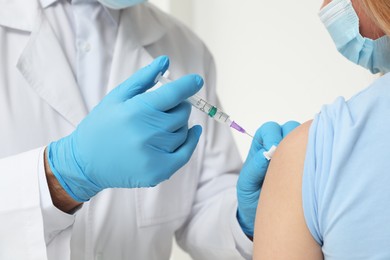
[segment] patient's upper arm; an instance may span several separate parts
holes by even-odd
[[[311,235],[305,223],[302,204],[302,177],[309,129],[311,121],[299,127],[287,136],[285,140],[280,144],[271,162],[263,187],[260,198],[257,214],[254,241],[254,259],[273,259],[271,260],[285,259],[292,260],[297,259],[301,260],[306,259],[314,260],[323,258],[320,246],[315,241]]]

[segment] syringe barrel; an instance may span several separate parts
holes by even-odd
[[[233,121],[231,120],[229,115],[228,115],[218,108],[209,103],[204,99],[197,95],[193,95],[186,100],[191,103],[194,107],[205,113],[212,118],[217,121],[221,123],[226,124],[230,127]],[[158,76],[158,82],[159,81],[164,84],[171,82],[170,80],[164,77],[160,76],[159,78]]]
[[[187,99],[193,106],[206,113],[209,114],[213,108],[213,106],[203,99],[197,95],[193,95]]]
[[[208,115],[215,120],[221,123],[228,124],[230,125],[232,122],[230,119],[229,115],[228,115],[218,108],[212,105],[202,98],[197,95],[193,95],[193,96],[187,99],[192,105]]]
[[[231,117],[225,113],[221,111],[219,111],[214,117],[215,120],[221,123],[227,124],[230,127],[231,126],[233,121],[229,118]]]

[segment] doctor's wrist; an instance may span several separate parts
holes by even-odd
[[[56,207],[60,210],[66,213],[72,214],[75,210],[77,210],[82,203],[79,202],[74,200],[63,188],[53,173],[50,167],[50,165],[47,156],[47,148],[46,148],[44,153],[44,157],[45,173],[51,198],[54,206]]]

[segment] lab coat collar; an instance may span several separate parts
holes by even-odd
[[[45,16],[38,0],[25,1],[21,0],[0,0],[0,25],[31,32],[29,41],[18,60],[17,67],[26,80],[36,93],[74,126],[78,125],[88,112],[70,66],[58,40]],[[171,19],[166,19],[156,12],[156,8],[148,3],[121,10],[121,14],[117,38],[109,81],[108,92],[140,68],[150,63],[154,58],[147,51],[144,46],[152,44],[162,38],[170,27]]]
[[[117,37],[111,68],[107,91],[108,92],[113,89],[142,67],[146,66],[153,61],[154,57],[147,51],[146,46],[150,45],[156,42],[166,34],[173,24],[171,19],[164,19],[152,4],[146,3],[122,10],[120,20]]]
[[[156,7],[149,3],[144,3],[120,11],[123,12],[129,13],[130,17],[128,27],[130,24],[133,28],[134,37],[138,40],[140,45],[147,46],[157,41],[164,36],[171,26],[173,26],[171,19],[161,19],[161,17],[156,14]],[[0,0],[0,26],[3,26],[19,30],[31,32],[36,24],[39,15],[41,15],[41,9],[43,4],[46,5],[51,3],[56,0]],[[114,14],[113,18],[115,19],[117,14]]]
[[[40,7],[38,1],[34,0],[27,0],[29,1],[21,0],[0,0],[0,26],[3,26],[19,30],[26,31],[32,31],[38,12]]]
[[[73,125],[77,126],[82,119],[87,115],[87,109],[67,58],[57,38],[45,16],[41,13],[37,18],[35,27],[30,36],[29,42],[21,54],[17,63],[17,67],[20,72],[33,90],[55,110]]]
[[[45,8],[46,8],[54,3],[58,1],[61,1],[59,0],[40,0],[41,4],[42,7]]]
[[[133,25],[143,24],[140,20],[137,20],[137,15],[141,15],[142,10],[136,10],[139,8],[131,8],[123,10],[121,15],[113,57],[107,92],[109,92],[133,74],[140,68],[145,66],[151,62],[153,58],[147,51],[143,45],[146,43],[150,42],[150,39],[139,37],[140,35],[139,27]],[[144,18],[142,19],[148,20]]]
[[[46,8],[56,2],[61,1],[61,0],[38,0],[41,2],[41,6],[44,8]],[[78,0],[76,1],[78,2],[97,2],[97,0]],[[67,1],[71,3],[71,2],[76,0],[62,0],[63,1]]]
[[[156,14],[157,9],[154,5],[149,3],[139,4],[129,8],[122,10],[122,16],[126,16],[128,19],[125,21],[121,21],[122,26],[126,26],[131,27],[133,38],[137,39],[139,44],[143,46],[149,45],[157,41],[165,35],[170,28],[174,25],[171,19],[164,19]]]
[[[119,15],[120,11],[111,9],[108,8],[103,5],[102,5],[104,9],[108,14],[114,23],[118,26],[119,22]],[[62,1],[60,0],[40,0],[41,5],[43,9],[47,8],[53,4],[57,2]],[[101,4],[96,1],[98,0],[78,0],[77,3],[83,2],[84,3],[88,2],[92,3],[96,3]],[[63,1],[67,1],[71,3],[76,0],[62,0]]]

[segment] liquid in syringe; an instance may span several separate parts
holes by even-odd
[[[213,119],[230,127],[238,131],[239,132],[247,135],[254,139],[253,135],[250,134],[242,127],[233,120],[230,119],[230,116],[215,106],[211,104],[204,99],[197,95],[194,95],[187,99],[193,106],[201,111],[206,114]],[[264,157],[268,160],[271,159],[277,147],[273,146],[267,151],[263,152]],[[157,78],[156,82],[158,81],[163,84],[166,84],[172,81],[160,75]],[[259,142],[262,147],[265,144]]]
[[[250,134],[242,127],[234,121],[230,119],[230,116],[215,106],[211,104],[204,99],[197,95],[194,95],[187,99],[193,106],[209,116],[211,118],[217,121],[217,122],[225,124],[241,133],[246,134],[252,138],[253,140],[253,136]],[[171,82],[172,81],[166,78],[167,77],[160,76],[159,78],[158,76],[158,81],[162,83],[162,84],[166,84]]]

